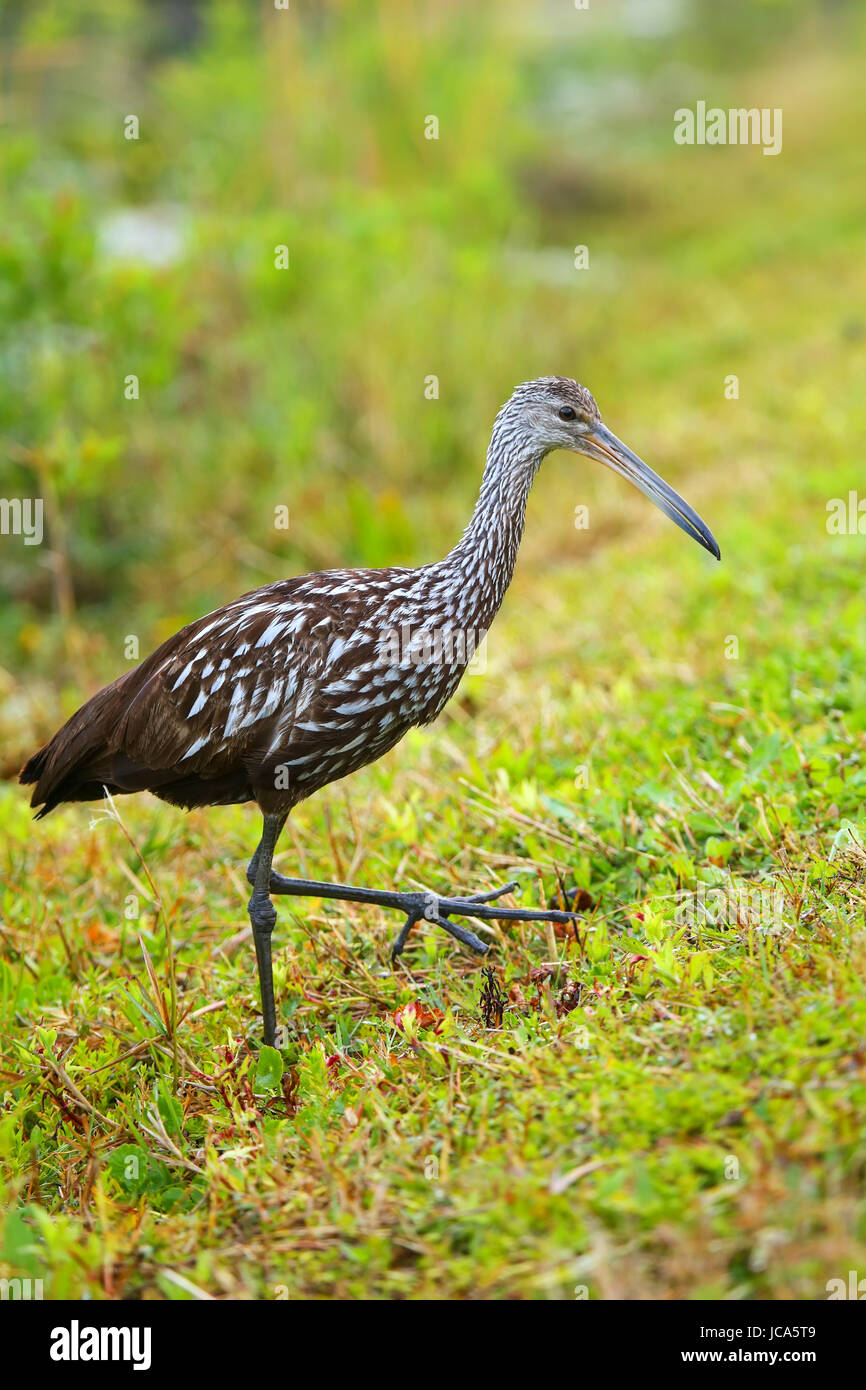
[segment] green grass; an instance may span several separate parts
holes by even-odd
[[[470,680],[452,715],[346,787],[299,810],[279,863],[287,870],[367,882],[477,889],[516,871],[531,902],[563,883],[587,889],[595,904],[575,941],[550,942],[534,927],[495,932],[494,964],[513,1001],[499,1030],[479,1019],[480,968],[432,932],[420,932],[400,972],[386,968],[392,921],[375,912],[310,903],[280,913],[277,986],[291,1037],[282,1085],[256,1095],[257,1007],[251,946],[231,941],[245,923],[243,861],[256,835],[253,816],[224,811],[181,816],[144,800],[119,806],[162,902],[117,823],[68,809],[35,832],[17,790],[2,797],[10,871],[4,902],[5,1166],[26,1217],[6,1230],[10,1267],[48,1274],[52,1294],[183,1296],[173,1273],[214,1295],[453,1296],[568,1296],[581,1284],[595,1297],[821,1297],[825,1280],[863,1264],[866,831],[863,815],[866,702],[858,543],[827,538],[817,513],[813,546],[765,553],[775,500],[754,489],[722,509],[719,532],[733,561],[716,571],[676,538],[598,551],[582,568],[522,578],[491,641],[489,673]],[[741,905],[721,921],[677,920],[676,892],[703,884]],[[441,1029],[398,1030],[394,1011],[414,1000],[445,1015]],[[163,912],[177,947],[178,1024],[171,1029]],[[544,639],[528,647],[522,625],[545,600],[553,611]],[[812,506],[785,499],[792,533],[803,535]],[[722,643],[731,632],[741,639],[740,660],[726,661]],[[582,983],[581,1005],[563,1014],[572,981]],[[531,972],[555,959],[555,973],[538,983]],[[147,973],[138,936],[155,964],[156,984]],[[588,788],[575,788],[575,769],[586,766]]]
[[[416,732],[386,759],[296,810],[276,858],[283,873],[471,892],[517,876],[524,905],[579,892],[585,915],[575,939],[532,926],[490,928],[491,962],[509,1002],[498,1028],[481,1017],[482,967],[432,928],[417,929],[400,970],[387,965],[393,915],[318,902],[278,902],[276,985],[289,1045],[262,1055],[244,870],[259,828],[251,809],[180,814],[146,797],[118,800],[117,815],[71,807],[34,826],[21,788],[0,788],[2,850],[2,1275],[43,1277],[47,1297],[66,1297],[609,1298],[824,1298],[826,1281],[866,1265],[866,627],[862,592],[866,536],[828,535],[826,504],[861,481],[865,273],[856,216],[860,178],[849,133],[863,99],[859,74],[840,52],[819,47],[748,75],[758,105],[785,105],[786,153],[776,162],[744,149],[710,162],[660,144],[633,176],[648,193],[639,221],[596,210],[582,239],[604,247],[626,284],[618,295],[535,286],[495,300],[491,325],[474,295],[460,334],[439,306],[432,333],[452,331],[457,380],[415,431],[420,402],[389,380],[349,423],[323,407],[353,400],[345,375],[350,331],[316,339],[315,317],[340,290],[338,274],[286,320],[341,371],[274,423],[272,376],[232,383],[229,360],[264,359],[276,325],[264,310],[241,343],[214,342],[217,316],[242,329],[246,270],[225,271],[239,298],[209,302],[200,355],[181,380],[202,390],[200,407],[170,395],[135,425],[139,460],[168,447],[176,424],[185,468],[167,471],[154,563],[136,532],[112,599],[99,511],[131,505],[116,475],[125,447],[91,443],[115,495],[91,506],[72,472],[84,429],[71,412],[58,488],[82,509],[85,537],[70,524],[70,568],[93,602],[52,627],[34,590],[4,621],[11,645],[8,726],[21,749],[98,680],[121,670],[122,635],[183,617],[303,562],[242,549],[285,458],[296,480],[324,460],[298,540],[375,563],[436,553],[470,507],[489,417],[512,382],[534,370],[577,371],[599,395],[607,421],[696,505],[722,544],[719,566],[621,484],[568,455],[550,457],[534,490],[519,572],[489,639],[487,673],[469,678],[435,727]],[[210,262],[136,285],[113,283],[123,315],[102,304],[109,334],[130,334],[129,295],[168,321],[157,343],[171,346]],[[367,191],[356,214],[375,265],[433,194],[420,178],[386,218],[382,186]],[[366,388],[403,360],[399,303],[385,295],[383,340],[362,339],[375,292],[343,286],[359,310],[358,354],[373,354]],[[219,485],[234,468],[262,483],[221,534]],[[451,270],[480,295],[499,270],[461,244]],[[207,497],[206,544],[183,574],[176,539]],[[450,170],[465,199],[485,182],[465,151]],[[3,427],[30,450],[49,437],[47,414],[15,437],[11,411]],[[390,170],[415,168],[379,112]],[[579,239],[549,208],[538,244]],[[404,294],[423,297],[433,244]],[[357,479],[342,474],[337,444],[356,447]],[[88,359],[76,389],[100,392],[107,389]],[[193,81],[180,63],[163,78],[163,95]],[[208,112],[214,99],[204,78],[184,96]],[[572,528],[576,505],[590,505],[590,530]],[[724,400],[726,374],[740,376],[740,399]],[[126,531],[112,531],[120,565]],[[363,75],[367,53],[345,57]]]

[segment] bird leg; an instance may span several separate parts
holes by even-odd
[[[517,882],[508,883],[499,888],[465,898],[442,897],[432,892],[400,892],[376,890],[335,883],[286,878],[271,870],[266,889],[272,894],[327,898],[366,905],[377,905],[404,912],[406,919],[392,946],[392,961],[402,953],[412,927],[423,919],[432,922],[482,956],[490,948],[472,932],[450,920],[452,915],[498,920],[570,922],[580,914],[558,910],[528,910],[503,908],[491,905],[497,898],[517,887]],[[263,859],[260,846],[249,866],[247,875],[252,883],[263,879]]]
[[[247,906],[253,933],[260,985],[263,1025],[263,1042],[269,1046],[276,1046],[276,1016],[273,980],[271,938],[277,915],[270,898],[271,864],[277,840],[285,821],[285,816],[265,815],[263,819],[263,835],[247,874],[254,889]]]

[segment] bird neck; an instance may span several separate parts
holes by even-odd
[[[524,527],[526,506],[530,489],[544,455],[526,442],[509,436],[498,418],[491,441],[477,501],[470,521],[457,545],[440,564],[444,574],[460,594],[461,618],[464,626],[486,630],[498,610],[513,575]]]

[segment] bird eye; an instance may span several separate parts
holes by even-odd
[[[563,406],[559,411],[560,418],[567,421],[573,420],[576,418],[576,414],[573,408],[569,406]]]

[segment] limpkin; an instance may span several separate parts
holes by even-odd
[[[312,896],[399,909],[406,917],[391,951],[398,956],[413,925],[426,918],[481,955],[488,949],[471,931],[450,921],[454,915],[479,919],[567,921],[574,915],[564,911],[505,909],[494,901],[517,884],[460,899],[421,892],[392,892],[284,877],[271,869],[277,839],[293,807],[310,794],[385,754],[414,726],[430,723],[446,704],[499,608],[513,573],[531,484],[545,455],[559,447],[599,460],[637,486],[680,527],[718,559],[720,551],[710,531],[691,507],[603,424],[591,392],[569,378],[546,377],[519,385],[496,417],[476,507],[460,540],[444,559],[416,568],[332,570],[285,579],[253,591],[181,629],[139,665],[93,696],[22,769],[21,782],[36,783],[31,802],[42,817],[59,804],[145,790],[184,808],[256,801],[264,819],[261,838],[246,873],[253,889],[248,908],[258,962],[265,1043],[275,1043],[276,1023],[270,940],[277,916],[270,895]]]

